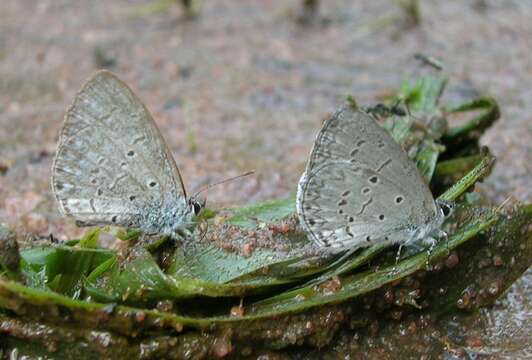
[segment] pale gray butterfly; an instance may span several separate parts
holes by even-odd
[[[169,149],[149,112],[140,100],[126,84],[108,71],[99,71],[84,84],[67,111],[52,169],[52,188],[62,214],[75,219],[83,226],[106,224],[139,229],[147,233],[156,233],[175,236],[176,231],[187,230],[204,205],[193,197],[187,198],[181,175]]]
[[[444,234],[440,229],[445,217],[450,213],[450,205],[435,201],[427,185],[406,153],[380,125],[366,113],[346,106],[325,122],[317,137],[304,173],[299,182],[297,197],[297,210],[301,225],[309,237],[320,247],[331,247],[333,251],[347,249],[353,250],[379,243],[398,244],[402,245],[420,243],[433,245],[437,242],[433,239]]]

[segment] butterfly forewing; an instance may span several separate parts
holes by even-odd
[[[131,227],[142,227],[146,214],[162,209],[186,206],[186,196],[179,172],[171,154],[150,114],[137,96],[123,82],[107,71],[100,71],[88,80],[76,97],[66,114],[52,171],[52,187],[62,212],[88,224],[113,224]]]
[[[326,122],[318,135],[305,171],[299,183],[297,205],[297,209],[302,225],[314,241],[321,245],[336,247],[354,247],[363,246],[382,241],[397,242],[401,240],[407,230],[424,224],[436,216],[436,206],[430,191],[411,160],[390,135],[365,113],[344,107]]]

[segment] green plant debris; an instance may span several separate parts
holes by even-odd
[[[532,211],[529,205],[519,206],[510,213],[499,208],[482,207],[480,195],[468,192],[491,172],[495,160],[488,150],[478,146],[479,136],[500,117],[498,107],[492,98],[482,98],[450,107],[439,103],[447,81],[444,77],[423,77],[414,81],[405,81],[392,104],[405,107],[406,112],[375,115],[407,152],[440,200],[456,203],[455,214],[443,225],[449,239],[440,241],[428,260],[426,251],[407,255],[396,264],[394,247],[376,246],[353,252],[325,256],[314,251],[295,220],[295,197],[240,208],[202,212],[197,229],[207,223],[206,229],[194,233],[198,238],[194,245],[181,247],[175,240],[163,238],[147,243],[145,237],[133,230],[114,232],[129,245],[125,252],[98,248],[98,236],[103,229],[91,230],[80,240],[18,250],[1,258],[2,274],[0,281],[0,319],[8,347],[32,356],[57,356],[85,358],[122,356],[152,358],[174,356],[192,351],[200,357],[214,356],[220,348],[227,350],[248,346],[270,350],[301,343],[322,347],[328,344],[341,324],[362,328],[368,326],[367,317],[380,317],[384,308],[410,314],[437,316],[458,310],[472,310],[490,304],[531,265]],[[2,226],[3,244],[13,244],[15,234]],[[393,293],[394,303],[382,302],[387,292]],[[405,283],[419,282],[418,290],[412,292]],[[213,239],[221,239],[230,249],[219,247]],[[37,328],[46,330],[47,336],[34,336]],[[453,117],[466,114],[458,126]],[[260,244],[261,239],[274,245],[269,248]]]
[[[500,111],[496,101],[493,98],[485,97],[454,106],[447,107],[443,110],[449,115],[453,115],[470,112],[477,112],[477,115],[465,121],[459,126],[452,127],[445,133],[444,140],[448,141],[452,140],[455,141],[463,139],[474,139],[478,140],[485,130],[489,128],[500,116]]]
[[[283,219],[293,214],[295,210],[295,196],[288,199],[277,200],[247,207],[236,209],[232,211],[232,217],[227,221],[231,224],[243,227],[254,228],[261,222],[265,224],[275,222]]]

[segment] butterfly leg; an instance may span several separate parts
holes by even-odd
[[[430,244],[430,245],[427,251],[426,267],[429,272],[432,268],[430,264],[430,258],[434,249],[435,248],[437,244],[437,240],[431,237],[428,238],[424,241]]]
[[[200,239],[203,240],[204,240],[208,232],[209,228],[208,221],[206,220],[201,220],[200,224],[199,222],[200,235]]]
[[[190,243],[194,236],[194,230],[186,228],[181,228],[176,231],[176,233],[177,237],[181,238],[182,242],[185,243]]]
[[[439,236],[445,240],[446,247],[447,253],[448,256],[450,254],[449,243],[449,238],[447,232],[443,231],[444,230],[439,230]]]
[[[448,234],[444,231],[440,229],[438,229],[435,235],[432,235],[436,238],[440,239],[444,239],[446,245],[447,255],[450,254],[449,243],[449,239]],[[432,245],[432,242],[436,242],[436,241],[433,237],[429,237],[429,244]]]
[[[444,239],[446,246],[447,254],[450,254],[449,243],[449,238],[448,233],[440,229],[436,229],[430,236],[424,240],[424,243],[428,245],[433,245],[433,242],[437,240],[434,239]]]
[[[394,275],[397,274],[397,265],[399,261],[401,256],[401,252],[404,245],[405,244],[400,244],[398,250],[396,254],[394,267],[393,268],[390,274],[390,275]]]

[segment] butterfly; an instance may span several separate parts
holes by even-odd
[[[353,250],[381,243],[406,245],[417,244],[435,246],[436,238],[446,234],[440,229],[445,219],[451,213],[451,205],[434,199],[430,190],[414,164],[401,147],[368,113],[345,106],[325,122],[316,139],[305,170],[299,181],[296,205],[300,223],[309,238],[318,246],[336,251],[347,249]]]
[[[146,233],[155,233],[173,236],[178,232],[189,228],[206,203],[187,196],[180,172],[171,153],[147,108],[128,86],[111,72],[99,70],[83,86],[66,112],[65,118],[52,168],[52,189],[61,213],[76,220],[79,226],[110,225],[139,229]]]

